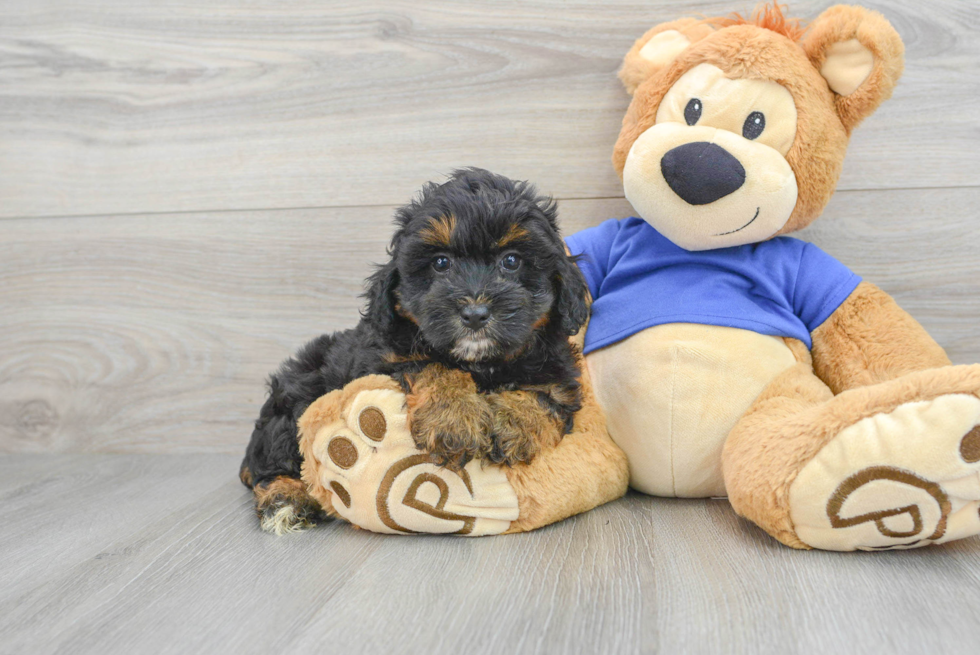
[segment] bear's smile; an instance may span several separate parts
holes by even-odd
[[[752,219],[747,223],[738,229],[723,233],[716,234],[713,236],[723,236],[733,234],[740,231],[744,229],[750,225],[758,218],[760,211],[760,207],[757,207],[756,211]]]

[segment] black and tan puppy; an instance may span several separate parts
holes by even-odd
[[[533,186],[475,168],[456,171],[445,184],[427,183],[416,200],[396,211],[397,228],[389,250],[392,259],[368,279],[367,308],[355,329],[317,337],[284,363],[270,379],[270,393],[259,415],[241,469],[241,480],[255,492],[257,510],[264,529],[274,531],[312,525],[325,516],[300,481],[301,459],[297,443],[297,420],[315,399],[365,374],[392,374],[406,389],[410,428],[419,448],[439,456],[447,466],[462,466],[475,457],[506,465],[530,461],[542,446],[556,444],[569,429],[580,404],[578,356],[567,339],[584,324],[588,313],[586,283],[559,236],[554,201],[538,195]]]

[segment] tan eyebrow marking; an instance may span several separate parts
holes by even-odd
[[[456,216],[450,215],[431,220],[428,226],[419,232],[419,236],[423,242],[436,246],[448,247],[451,242],[451,238],[456,226]]]
[[[529,233],[526,229],[516,224],[512,224],[505,235],[497,242],[497,247],[503,247],[514,241],[527,237]]]

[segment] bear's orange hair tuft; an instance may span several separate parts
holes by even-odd
[[[737,12],[725,17],[711,18],[706,21],[720,28],[738,25],[754,25],[780,34],[795,42],[799,42],[807,29],[800,19],[788,18],[784,13],[786,6],[774,2],[770,4],[761,4],[756,6],[751,16],[747,19]]]

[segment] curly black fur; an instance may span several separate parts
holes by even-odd
[[[392,374],[408,388],[406,380],[426,365],[435,362],[470,373],[481,392],[559,385],[567,389],[570,402],[556,403],[552,395],[541,392],[541,402],[570,428],[574,412],[579,409],[578,368],[568,337],[576,333],[588,318],[587,286],[572,257],[567,256],[557,225],[555,202],[538,194],[533,186],[478,169],[456,170],[446,183],[425,185],[416,199],[396,212],[397,228],[389,249],[390,259],[368,279],[367,307],[355,329],[317,337],[284,363],[269,379],[269,395],[261,410],[242,465],[242,480],[250,487],[266,484],[279,476],[299,478],[302,460],[297,445],[297,420],[315,399],[365,374]],[[474,330],[461,319],[461,308],[477,305],[486,307],[487,319]],[[450,235],[447,242],[440,242],[439,235]]]

